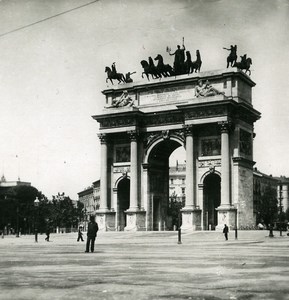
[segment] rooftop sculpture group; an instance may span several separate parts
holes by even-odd
[[[199,50],[196,50],[196,60],[192,61],[191,55],[190,51],[186,51],[183,38],[182,48],[179,44],[177,48],[173,54],[168,46],[167,51],[170,56],[174,56],[174,62],[173,67],[168,64],[165,64],[162,55],[158,54],[153,61],[152,57],[148,57],[148,61],[144,60],[140,62],[143,68],[142,77],[146,76],[149,81],[150,79],[150,75],[152,79],[188,74],[195,72],[200,72],[202,64],[201,56]],[[240,56],[241,60],[240,62],[237,62],[237,45],[231,45],[230,48],[222,48],[231,52],[227,58],[227,67],[236,67],[247,72],[251,75],[250,67],[252,63],[252,59],[248,57],[247,59],[247,54]],[[110,69],[108,66],[104,69],[107,74],[106,83],[109,79],[113,85],[113,80],[118,80],[118,83],[130,83],[134,81],[130,76],[137,72],[127,72],[125,75],[116,71],[115,63],[113,63]],[[154,60],[158,63],[155,65]]]

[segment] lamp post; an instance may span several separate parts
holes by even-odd
[[[84,231],[86,231],[86,227],[87,217],[87,210],[85,205],[84,212]]]
[[[279,188],[279,222],[280,232],[280,236],[282,236],[282,222],[281,224],[282,218],[282,198],[283,200],[282,195],[282,184],[280,181]]]
[[[19,237],[19,203],[17,198],[16,216],[16,237]]]
[[[238,217],[237,213],[238,215],[238,210],[236,207],[235,216],[235,238],[237,241],[238,237],[238,231],[237,224],[238,220],[237,215]]]
[[[182,208],[182,204],[184,199],[182,197],[182,199],[179,206],[178,215],[178,244],[182,244],[181,237],[181,232],[182,218],[182,214],[181,210]]]
[[[36,199],[34,201],[34,206],[36,211],[35,224],[35,242],[38,242],[38,220],[39,204],[40,202],[37,196]]]

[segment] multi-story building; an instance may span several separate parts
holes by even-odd
[[[259,219],[259,215],[260,207],[262,204],[261,199],[264,194],[265,194],[267,189],[270,188],[274,190],[275,190],[276,196],[277,198],[277,194],[278,180],[271,175],[267,175],[267,174],[261,172],[255,167],[253,171],[253,198],[254,214],[256,219],[256,223],[263,221]]]
[[[5,174],[3,174],[0,181],[0,191],[3,193],[10,188],[18,186],[31,186],[31,184],[30,182],[26,182],[20,181],[20,179],[19,177],[17,181],[7,181],[4,175]]]
[[[83,203],[84,205],[84,209],[86,217],[87,216],[96,214],[95,213],[97,209],[98,211],[99,206],[100,196],[100,180],[97,180],[90,186],[82,191],[78,193],[79,199],[79,201]]]
[[[181,201],[185,200],[186,178],[186,167],[185,163],[179,164],[177,160],[175,166],[170,166],[169,169],[169,191],[170,197],[176,197],[177,201]]]
[[[286,212],[289,207],[289,178],[284,176],[279,176],[281,177],[275,177],[276,180],[278,180],[277,199],[278,198],[279,203],[282,207],[283,212]]]

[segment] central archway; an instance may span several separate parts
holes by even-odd
[[[148,173],[149,179],[149,216],[148,220],[149,226],[151,230],[168,230],[172,229],[172,219],[168,212],[169,210],[169,158],[172,153],[178,148],[182,146],[181,142],[171,139],[160,140],[160,141],[154,145],[149,154],[148,159],[149,169]]]
[[[211,230],[215,230],[216,227],[218,223],[217,214],[218,216],[216,208],[220,206],[221,199],[221,195],[220,186],[221,180],[220,176],[214,173],[207,175],[204,180],[204,201],[203,205],[204,209],[204,229]]]

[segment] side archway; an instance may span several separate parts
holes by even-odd
[[[117,228],[122,231],[123,231],[126,226],[126,217],[125,212],[128,208],[129,210],[130,200],[130,180],[127,176],[123,176],[119,178],[120,179],[116,182],[117,190]]]
[[[218,216],[216,208],[220,206],[221,200],[221,177],[216,172],[212,173],[208,172],[210,173],[206,175],[203,180],[203,217],[204,229],[211,230],[215,230],[216,227],[218,223],[217,214]]]

